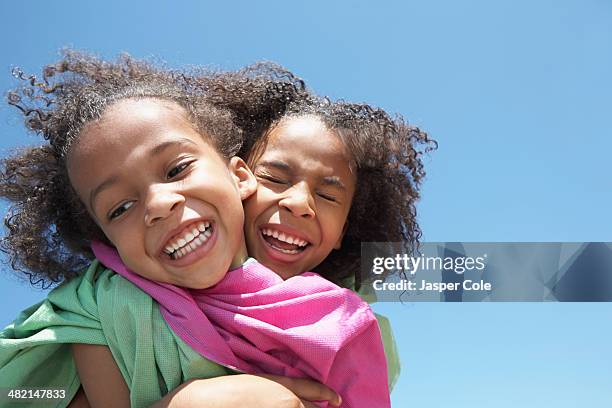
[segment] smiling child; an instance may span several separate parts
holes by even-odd
[[[244,204],[247,221],[245,229],[249,254],[287,279],[303,272],[312,270],[328,256],[333,249],[339,249],[346,229],[346,220],[351,206],[356,184],[356,169],[351,168],[352,158],[346,147],[338,137],[329,130],[317,116],[311,115],[284,119],[271,130],[264,141],[255,147],[249,160],[259,184],[256,193],[248,198]]]

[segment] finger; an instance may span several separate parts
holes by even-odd
[[[301,400],[303,407],[304,408],[319,408],[318,406],[311,402],[306,400]]]
[[[310,401],[328,401],[333,406],[340,406],[342,401],[341,396],[330,388],[318,382],[308,379],[296,378],[268,375],[261,375],[264,377],[281,384],[290,390],[300,398]]]

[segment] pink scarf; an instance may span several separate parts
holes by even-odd
[[[350,290],[341,288],[313,273],[304,273],[284,281],[275,273],[253,260],[249,260],[241,267],[228,272],[224,279],[213,287],[201,290],[185,288],[145,279],[126,268],[115,249],[99,242],[93,242],[92,248],[98,260],[136,285],[158,302],[164,319],[172,329],[182,340],[205,358],[232,369],[251,374],[264,373],[292,377],[311,378],[329,386],[341,395],[344,408],[377,408],[390,407],[386,360],[376,319],[368,305]]]

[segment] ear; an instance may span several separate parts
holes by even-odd
[[[348,220],[347,220],[344,225],[341,233],[334,247],[336,250],[341,248],[341,244],[344,236],[347,230],[348,224]]]
[[[236,184],[236,186],[240,194],[241,200],[244,200],[251,196],[257,189],[257,182],[255,177],[248,166],[241,158],[235,156],[230,159],[229,168],[232,176]]]

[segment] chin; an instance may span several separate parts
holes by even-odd
[[[282,268],[277,271],[274,271],[285,280],[300,274],[307,271],[298,270],[295,270],[295,268],[287,269],[289,268]]]

